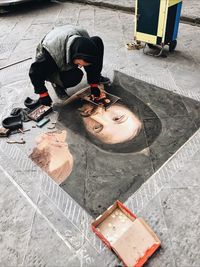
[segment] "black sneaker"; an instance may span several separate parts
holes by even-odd
[[[99,83],[105,85],[107,85],[111,83],[110,79],[107,77],[100,76],[100,78]]]
[[[62,100],[67,100],[65,99],[69,98],[69,95],[66,93],[64,88],[56,84],[52,83],[52,85],[58,98]]]

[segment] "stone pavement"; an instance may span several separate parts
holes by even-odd
[[[90,229],[91,216],[81,207],[51,179],[29,160],[27,156],[33,143],[34,135],[29,131],[25,136],[28,146],[12,145],[7,145],[4,139],[0,140],[0,170],[1,174],[0,187],[0,266],[68,266],[73,267],[84,266],[115,266],[119,263],[117,259],[94,235]],[[82,26],[88,29],[90,33],[101,36],[105,43],[105,52],[104,73],[113,78],[113,71],[117,70],[136,78],[150,83],[184,96],[200,101],[200,83],[199,79],[200,67],[200,49],[198,44],[200,28],[195,26],[181,24],[177,50],[166,58],[154,58],[146,56],[141,51],[127,51],[124,45],[128,41],[132,41],[133,29],[133,15],[122,12],[68,2],[63,3],[55,2],[50,4],[27,6],[16,10],[16,12],[5,15],[0,18],[0,68],[8,64],[30,57],[34,57],[36,45],[46,32],[54,26],[69,23]],[[134,194],[125,203],[133,212],[142,217],[149,223],[161,240],[162,247],[145,266],[164,267],[200,267],[200,251],[199,247],[200,233],[199,227],[200,217],[199,209],[200,201],[199,175],[200,169],[200,130],[182,147]],[[0,95],[1,119],[13,108],[22,104],[25,96],[34,94],[28,76],[28,71],[31,61],[29,60],[14,66],[0,70]],[[37,129],[37,133],[43,130]]]
[[[114,9],[122,10],[132,12],[134,12],[135,8],[135,0],[113,0],[115,1],[109,0],[73,0],[74,2],[78,2],[83,3],[90,4],[98,6],[107,7]],[[184,21],[200,24],[200,5],[198,0],[183,0],[183,6],[181,19]]]

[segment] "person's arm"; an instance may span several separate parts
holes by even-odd
[[[48,52],[44,49],[43,53],[41,54],[31,66],[29,71],[29,75],[32,83],[34,87],[34,90],[36,94],[43,94],[47,92],[47,89],[45,85],[45,80],[51,76],[54,72],[58,70],[57,66],[55,62]]]

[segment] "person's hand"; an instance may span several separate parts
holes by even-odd
[[[45,94],[40,94],[40,96],[39,101],[41,105],[50,106],[51,106],[52,102],[52,100],[48,93],[43,93]]]
[[[95,102],[99,104],[103,104],[102,105],[110,103],[110,100],[107,98],[106,93],[104,90],[98,87],[91,87],[91,94],[90,99]]]
[[[99,98],[101,93],[101,90],[96,86],[94,87],[90,87],[91,95],[92,100],[96,99],[94,98]]]

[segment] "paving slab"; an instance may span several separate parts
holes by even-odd
[[[32,223],[33,218],[35,210],[32,208],[28,202],[21,194],[13,184],[11,180],[9,180],[9,176],[1,167],[0,170],[1,177],[0,182],[0,251],[1,249],[0,258],[0,266],[17,266],[23,263],[24,258],[26,249],[30,234]]]
[[[199,76],[200,68],[198,39],[200,32],[200,28],[181,23],[177,49],[173,54],[169,54],[166,49],[167,58],[154,58],[146,56],[141,51],[128,51],[125,47],[126,42],[131,41],[133,37],[134,19],[133,14],[69,2],[55,2],[42,5],[26,6],[2,17],[0,23],[1,31],[0,35],[3,45],[0,51],[0,67],[28,57],[34,58],[36,45],[43,36],[44,30],[48,30],[52,27],[69,23],[86,27],[92,35],[98,35],[103,38],[105,45],[105,57],[103,74],[113,78],[115,70],[152,85],[178,95],[178,101],[173,105],[174,97],[167,97],[170,110],[163,110],[161,119],[177,118],[177,110],[181,111],[181,117],[184,118],[187,110],[189,116],[193,116],[194,127],[199,128],[199,111],[200,89]],[[5,139],[0,142],[1,168],[9,175],[2,179],[2,189],[6,194],[7,187],[12,188],[9,194],[5,195],[2,203],[3,207],[12,211],[13,216],[4,216],[4,222],[0,224],[8,228],[10,232],[19,233],[14,238],[12,249],[3,251],[1,255],[4,265],[15,266],[18,262],[25,266],[62,266],[116,266],[119,262],[114,254],[105,248],[101,242],[91,231],[90,225],[92,218],[77,202],[82,201],[84,193],[83,186],[87,187],[87,195],[92,194],[88,188],[88,184],[80,179],[80,190],[76,201],[28,159],[29,154],[35,143],[34,138],[44,130],[36,129],[24,136],[27,142],[28,146],[8,146]],[[199,197],[198,175],[199,169],[200,133],[199,131],[182,147],[132,195],[128,194],[125,198],[129,197],[125,204],[135,213],[144,217],[160,238],[162,242],[162,248],[149,262],[147,266],[166,266],[197,267],[199,259],[197,248],[199,247],[198,228],[199,211],[198,213]],[[27,61],[0,71],[0,95],[1,119],[7,115],[11,108],[22,105],[25,96],[34,96],[28,76],[29,67],[32,61]],[[85,142],[76,134],[68,140],[74,150],[73,143],[78,142],[82,157],[83,169],[86,163],[84,157]],[[102,182],[108,175],[105,168],[102,177],[97,174],[101,163],[97,161],[94,169],[90,169],[90,173]],[[25,228],[25,234],[17,231],[11,223],[14,217]],[[50,93],[56,103],[57,100],[51,86],[47,83]],[[182,218],[186,219],[184,223],[176,224],[177,214]],[[10,205],[20,198],[16,205],[17,215]],[[148,119],[154,119],[153,113],[144,113],[138,115],[150,116]],[[185,253],[180,259],[179,255],[179,244]],[[3,239],[2,246],[8,248],[8,240]],[[186,210],[191,218],[187,221]],[[192,100],[193,114],[189,104]],[[94,150],[90,150],[91,161]],[[69,186],[74,187],[74,179]],[[28,29],[33,31],[29,37]],[[144,155],[148,155],[149,151],[144,151]],[[182,130],[186,129],[186,122]],[[32,217],[33,228],[30,223]],[[95,188],[94,180],[92,180],[93,186]],[[10,180],[16,185],[10,184]],[[25,205],[27,199],[29,204]],[[35,216],[30,217],[30,213]]]
[[[48,224],[42,217],[42,216],[37,213],[34,217],[32,228],[29,241],[27,247],[26,254],[24,259],[23,266],[70,266],[69,264],[75,256],[73,250],[69,245],[68,247],[64,241],[60,238],[58,233],[50,226]]]
[[[199,199],[198,199],[200,187],[178,188],[173,188],[165,189],[160,193],[161,203],[163,208],[163,212],[165,219],[167,228],[170,229],[170,235],[171,245],[173,249],[174,259],[175,257],[176,266],[199,266],[200,256],[199,251],[196,245],[200,237],[199,228],[199,212],[196,212],[197,210]]]
[[[124,1],[117,0],[111,1],[113,0],[73,0],[73,2],[76,2],[90,4],[103,7],[107,7],[112,9],[116,9],[124,11],[133,12],[135,11],[135,0],[122,0]],[[199,0],[183,0],[183,8],[181,16],[181,20],[186,22],[190,22],[198,24],[200,23],[200,18],[199,14],[200,10],[200,5],[198,1]]]

